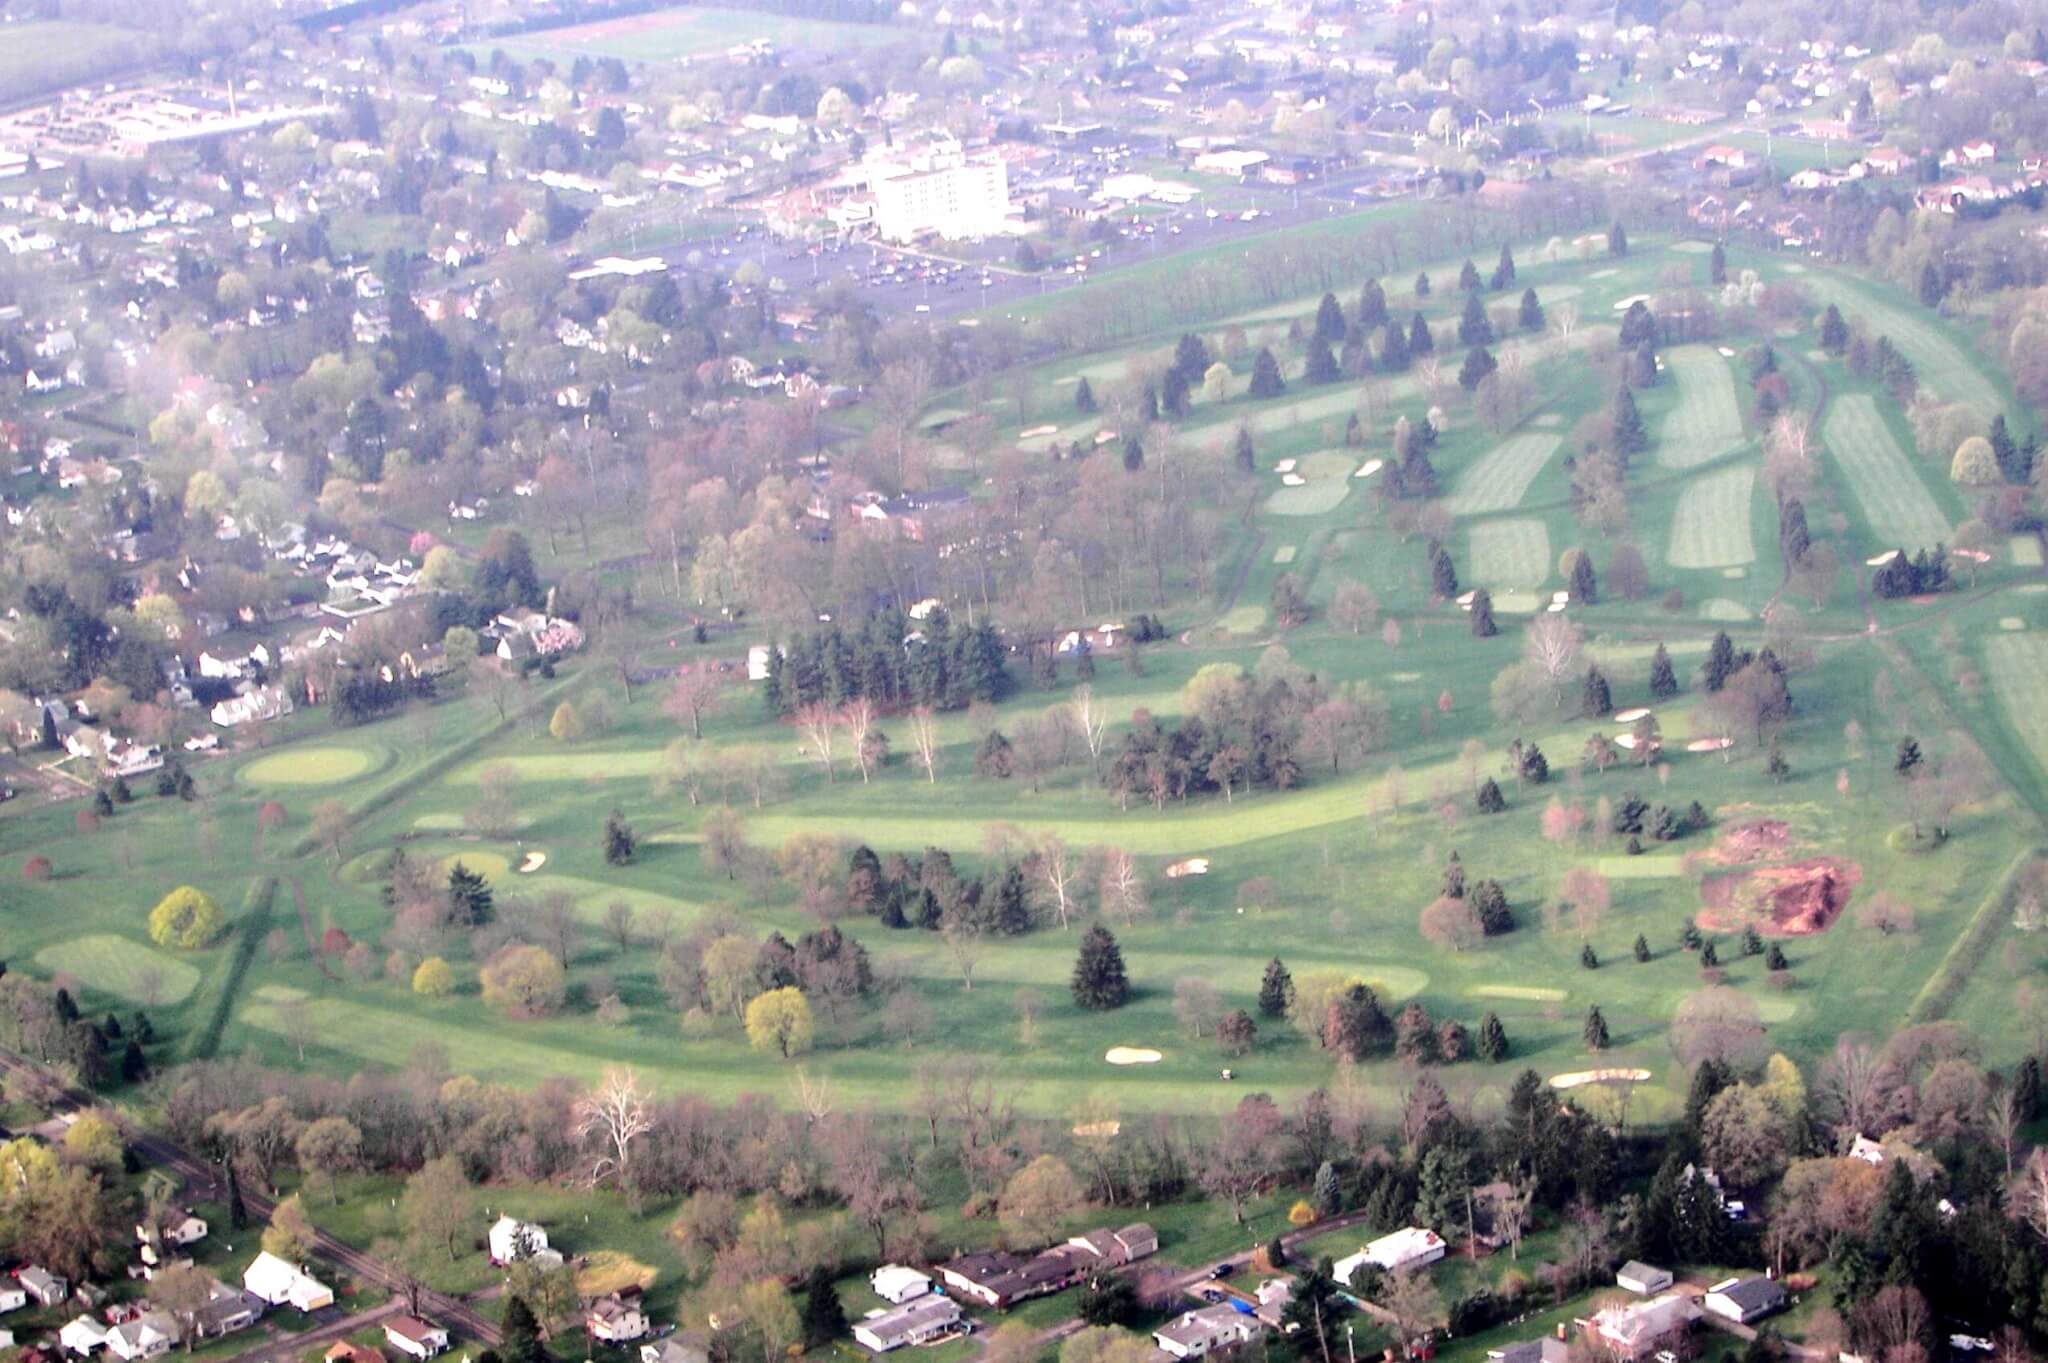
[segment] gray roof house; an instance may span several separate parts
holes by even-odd
[[[1782,1310],[1787,1305],[1787,1296],[1782,1286],[1774,1279],[1762,1276],[1740,1279],[1730,1279],[1714,1285],[1704,1296],[1702,1303],[1706,1311],[1726,1319],[1745,1324]]]

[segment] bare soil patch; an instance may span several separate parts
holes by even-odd
[[[1765,936],[1790,937],[1812,935],[1825,931],[1842,914],[1863,874],[1859,864],[1839,858],[1820,857],[1789,864],[1708,877],[1701,885],[1702,908],[1696,920],[1705,931],[1732,932],[1753,926]]]
[[[1791,828],[1783,821],[1771,819],[1757,819],[1730,826],[1718,838],[1710,854],[1713,860],[1725,865],[1736,865],[1765,861],[1783,853],[1792,845]]]

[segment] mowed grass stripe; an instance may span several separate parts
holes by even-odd
[[[1751,508],[1755,485],[1755,468],[1745,465],[1716,470],[1694,479],[1683,488],[1674,511],[1667,561],[1674,568],[1716,568],[1746,565],[1755,561],[1756,553],[1751,528]]]
[[[35,961],[49,971],[72,976],[89,991],[110,994],[125,1001],[154,1007],[181,1004],[199,983],[200,971],[188,962],[126,938],[108,933],[95,933],[48,946],[36,954]]]
[[[1740,444],[1744,438],[1740,406],[1729,364],[1708,347],[1678,347],[1665,355],[1667,373],[1677,384],[1679,401],[1661,423],[1656,452],[1660,465],[1685,469],[1713,460]]]
[[[1854,320],[1861,319],[1872,333],[1888,337],[1913,365],[1919,385],[1946,400],[1965,404],[1987,422],[2005,409],[2005,405],[1994,383],[1986,377],[1981,364],[1945,334],[1939,325],[1912,309],[1894,305],[1843,280],[1831,277],[1823,288]]]
[[[1875,538],[1877,548],[1903,547],[1909,553],[1949,540],[1951,525],[1929,494],[1918,469],[1899,446],[1870,395],[1853,393],[1832,402],[1823,426],[1823,441],[1834,457]]]
[[[1454,491],[1445,504],[1454,515],[1469,515],[1510,510],[1518,506],[1531,484],[1562,443],[1561,434],[1534,432],[1510,437],[1458,477]]]
[[[1490,588],[1535,588],[1546,582],[1550,574],[1550,542],[1545,521],[1531,517],[1482,522],[1472,526],[1468,540],[1468,561],[1472,582]]]
[[[2012,729],[2022,739],[2040,769],[2048,772],[2048,693],[2048,644],[2048,636],[2029,634],[1999,634],[1988,639],[1984,647],[1989,679]]]

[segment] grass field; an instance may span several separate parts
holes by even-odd
[[[260,757],[243,768],[240,775],[245,782],[258,787],[311,787],[343,784],[369,772],[378,763],[375,755],[360,748],[336,745],[292,748]]]
[[[1946,401],[1963,403],[1973,409],[1985,422],[2008,407],[2001,383],[1988,376],[1984,361],[1973,356],[1948,333],[1944,325],[1924,309],[1840,275],[1828,275],[1820,282],[1820,292],[1853,321],[1860,320],[1873,335],[1889,336],[1914,367],[1920,389]]]
[[[778,15],[762,11],[724,9],[708,6],[688,6],[499,39],[489,44],[523,56],[543,56],[563,62],[580,57],[614,57],[628,60],[667,62],[723,53],[731,47],[764,40],[779,48],[830,52],[851,51],[897,43],[922,43],[922,36],[913,30],[890,25],[849,23]]]
[[[1300,486],[1275,488],[1265,499],[1265,510],[1270,514],[1292,517],[1323,515],[1333,511],[1344,502],[1351,490],[1349,482],[1342,478],[1312,479]]]
[[[1550,577],[1552,566],[1548,528],[1543,519],[1515,518],[1479,522],[1471,527],[1468,537],[1468,571],[1472,582],[1492,588],[1534,588],[1543,585]]]
[[[1511,436],[1457,477],[1445,504],[1453,515],[1469,515],[1514,509],[1562,443],[1562,437],[1556,433],[1531,432]]]
[[[1831,403],[1823,423],[1823,442],[1835,459],[1873,537],[1873,548],[1902,547],[1910,553],[1949,540],[1952,526],[1927,491],[1918,468],[1902,450],[1869,394],[1848,394]]]
[[[1686,483],[1680,495],[1673,517],[1667,560],[1672,567],[1695,569],[1740,566],[1755,562],[1756,554],[1751,528],[1756,469],[1748,465],[1737,465],[1703,474]]]
[[[1678,401],[1661,423],[1655,449],[1658,464],[1672,468],[1689,468],[1712,460],[1739,446],[1744,438],[1742,416],[1730,363],[1706,346],[1681,346],[1665,353],[1666,374],[1678,388]]]
[[[149,60],[154,55],[147,36],[128,29],[71,20],[10,21],[0,27],[0,101],[13,101],[87,81],[114,70]]]
[[[36,963],[52,973],[64,973],[131,1004],[176,1005],[188,998],[200,980],[200,971],[184,960],[129,939],[108,933],[92,933],[46,947],[36,953]]]
[[[2011,728],[2019,735],[2040,771],[2048,775],[2048,637],[2031,634],[2001,634],[1984,640],[1984,654],[1989,682]]]

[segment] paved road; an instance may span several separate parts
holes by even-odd
[[[217,1181],[218,1168],[127,1120],[118,1110],[100,1102],[94,1095],[62,1083],[40,1067],[13,1053],[0,1052],[0,1071],[29,1078],[54,1095],[52,1106],[57,1110],[96,1110],[116,1124],[129,1144],[146,1163],[174,1170],[193,1183],[211,1184]],[[387,1263],[344,1242],[324,1231],[316,1231],[314,1249],[316,1256],[347,1271],[355,1277],[398,1293],[404,1276]],[[466,1299],[427,1290],[420,1295],[422,1312],[436,1321],[492,1346],[500,1341],[498,1326]],[[243,1205],[252,1218],[267,1222],[274,1208],[273,1201],[255,1190],[243,1189]],[[230,1363],[269,1356],[274,1350],[264,1347]],[[389,1308],[392,1314],[403,1308],[401,1302]],[[366,1321],[377,1318],[375,1313],[365,1313]]]

